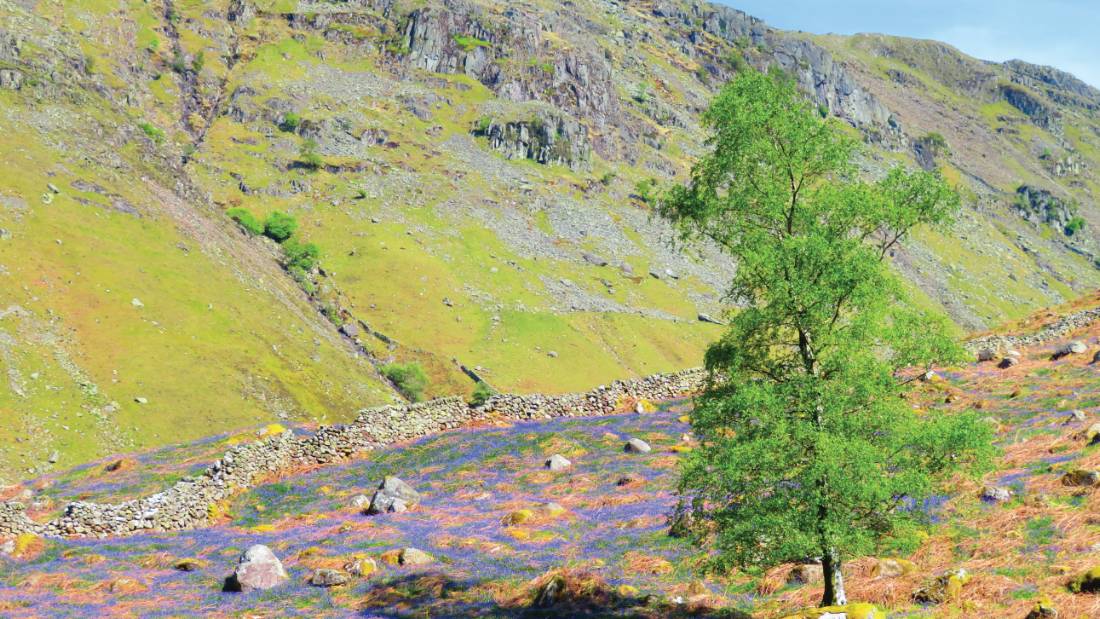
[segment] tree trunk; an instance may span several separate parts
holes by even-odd
[[[822,562],[824,582],[824,592],[822,600],[822,606],[846,605],[847,601],[844,586],[840,558],[835,548],[828,548],[822,558]]]

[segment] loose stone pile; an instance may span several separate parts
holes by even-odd
[[[418,404],[386,406],[364,410],[352,424],[323,427],[310,436],[300,437],[289,431],[248,444],[234,446],[199,476],[184,478],[166,490],[144,498],[110,504],[87,502],[69,503],[61,517],[39,524],[27,517],[23,503],[0,501],[0,538],[27,533],[49,537],[104,537],[153,530],[184,530],[206,525],[216,504],[260,482],[298,467],[322,465],[344,460],[365,451],[486,420],[521,420],[604,415],[633,409],[642,400],[667,400],[699,391],[708,376],[701,368],[674,373],[617,381],[585,393],[560,395],[495,395],[480,407],[472,408],[459,398],[449,397]]]

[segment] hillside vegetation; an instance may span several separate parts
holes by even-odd
[[[8,481],[126,449],[149,447],[274,420],[347,420],[361,407],[405,397],[381,371],[390,364],[422,367],[428,380],[421,395],[472,394],[478,386],[511,391],[572,392],[620,377],[698,366],[704,346],[718,336],[732,264],[711,249],[680,249],[652,209],[662,187],[681,179],[704,147],[698,116],[720,85],[741,70],[778,65],[793,74],[823,113],[845,121],[869,148],[861,166],[874,177],[896,162],[941,169],[966,195],[963,220],[952,235],[926,233],[891,256],[925,306],[945,308],[963,330],[987,328],[1100,285],[1096,245],[1100,93],[1064,73],[1019,62],[1000,65],[973,60],[942,44],[880,36],[830,37],[778,31],[738,11],[701,2],[493,1],[82,0],[60,3],[0,0],[0,162],[7,171],[0,183],[0,414],[0,479]],[[237,222],[244,211],[260,224],[279,211],[298,225],[282,243]]]

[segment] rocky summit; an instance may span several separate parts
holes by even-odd
[[[0,478],[0,617],[137,616],[419,616],[1012,617],[1083,617],[1097,614],[1097,525],[1100,355],[1100,90],[1055,67],[975,59],[944,43],[880,34],[838,35],[782,30],[727,4],[689,0],[0,0]],[[956,476],[924,501],[882,490],[919,524],[843,557],[848,591],[836,595],[831,552],[787,553],[765,569],[740,570],[726,559],[757,560],[774,540],[725,536],[735,519],[705,510],[812,488],[783,474],[754,491],[687,497],[691,481],[735,479],[712,450],[762,430],[775,398],[752,389],[796,367],[818,381],[812,338],[784,322],[764,340],[737,336],[775,280],[730,292],[740,267],[726,233],[745,217],[698,235],[674,215],[739,198],[720,181],[715,195],[675,202],[676,189],[705,187],[698,164],[719,148],[713,103],[728,85],[777,70],[787,77],[813,122],[860,147],[842,174],[809,182],[807,193],[837,180],[885,183],[895,168],[927,173],[961,202],[954,222],[920,227],[875,249],[926,322],[889,327],[962,341],[966,358],[908,366],[890,375],[920,420],[977,413],[996,455],[975,477]],[[742,366],[785,355],[781,337],[797,334],[799,355],[741,382],[729,380]],[[875,241],[889,226],[866,230],[848,220],[841,231]],[[794,522],[790,544],[829,534]],[[859,297],[856,310],[831,314],[834,327],[873,304]],[[748,426],[703,434],[724,416]],[[792,455],[760,452],[751,469]],[[889,343],[867,355],[913,354]],[[797,315],[817,315],[819,308],[777,304]],[[855,447],[835,467],[866,459]]]

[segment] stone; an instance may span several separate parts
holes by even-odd
[[[370,505],[370,498],[362,494],[354,495],[350,501],[351,507],[358,509],[363,509]]]
[[[1085,436],[1089,443],[1090,444],[1095,444],[1100,443],[1100,422],[1092,424],[1085,432]]]
[[[415,548],[409,547],[401,550],[398,559],[400,565],[416,566],[421,565],[432,564],[435,560],[432,556],[425,552]]]
[[[551,358],[556,358],[558,357],[558,353],[554,350],[550,350],[549,352],[548,350],[547,356]]]
[[[624,450],[628,453],[642,453],[640,454],[649,453],[652,449],[648,443],[638,438],[630,438],[624,446]]]
[[[350,322],[346,322],[340,326],[339,331],[341,334],[349,338],[354,339],[358,337],[360,332],[359,327],[355,324]]]
[[[418,505],[420,501],[420,495],[409,485],[397,477],[386,476],[371,499],[367,512],[369,515],[385,513],[401,513]]]
[[[134,398],[135,403],[143,405],[148,403],[148,399],[144,397],[138,397]]]
[[[175,561],[172,566],[174,570],[185,572],[193,572],[198,571],[206,567],[206,562],[200,559],[186,558]]]
[[[353,577],[368,577],[378,571],[377,563],[374,559],[367,557],[356,557],[344,565],[344,570]]]
[[[134,594],[146,591],[148,588],[145,584],[133,578],[127,577],[121,577],[112,581],[109,586],[110,592],[116,594]]]
[[[788,584],[799,585],[821,582],[823,579],[823,567],[819,564],[802,564],[794,567],[790,572],[787,579]]]
[[[55,464],[59,461],[60,457],[59,451],[54,450],[48,458],[48,462],[51,464]]]
[[[331,587],[345,585],[350,581],[350,575],[344,571],[324,568],[319,568],[314,571],[309,580],[310,585],[318,587]]]
[[[723,322],[712,317],[706,313],[698,313],[697,319],[701,322],[720,325],[724,324]]]
[[[1079,410],[1074,410],[1067,415],[1065,423],[1068,424],[1077,422],[1081,422],[1086,420],[1086,415],[1083,411]]]
[[[949,571],[935,578],[931,582],[917,590],[913,595],[913,601],[922,604],[939,604],[951,599],[955,599],[961,593],[963,586],[969,582],[971,576],[964,568]]]
[[[1056,608],[1054,608],[1049,599],[1044,598],[1037,601],[1026,616],[1025,619],[1057,619],[1059,614]]]
[[[1086,352],[1088,348],[1086,344],[1079,340],[1074,340],[1063,345],[1056,349],[1051,358],[1056,360],[1068,356],[1078,354],[1082,354]]]
[[[241,556],[233,575],[228,578],[225,586],[226,590],[246,593],[252,591],[273,589],[290,579],[281,562],[267,546],[257,544],[251,547]]]
[[[567,469],[571,466],[571,462],[566,458],[559,454],[553,454],[545,463],[545,467],[552,471],[559,471]]]
[[[0,555],[9,556],[13,555],[15,553],[16,545],[14,539],[10,539],[0,544]]]
[[[994,360],[996,356],[996,351],[993,349],[988,347],[984,347],[979,349],[977,353],[977,362],[986,362]]]
[[[1074,593],[1093,593],[1100,592],[1100,567],[1095,567],[1074,578],[1068,585],[1069,590]]]
[[[140,299],[135,297],[136,298],[133,298],[131,302],[132,306],[136,308],[140,308],[145,307],[143,303]]]
[[[1002,503],[1011,500],[1013,492],[1010,488],[1002,486],[988,486],[983,489],[981,496],[982,501],[994,503]]]
[[[587,252],[583,252],[582,256],[585,261],[596,266],[602,267],[608,264],[607,260],[599,256]]]
[[[643,402],[639,401],[635,403],[634,410],[635,414],[642,414],[646,413],[646,408]]]
[[[870,574],[875,578],[897,578],[911,573],[916,570],[916,566],[911,561],[903,559],[888,558],[878,559]]]
[[[1075,469],[1064,474],[1061,479],[1062,485],[1072,487],[1092,487],[1100,484],[1100,471],[1092,471],[1080,469]]]
[[[1094,355],[1092,359],[1091,363],[1094,364],[1100,363],[1100,350],[1098,350]]]

